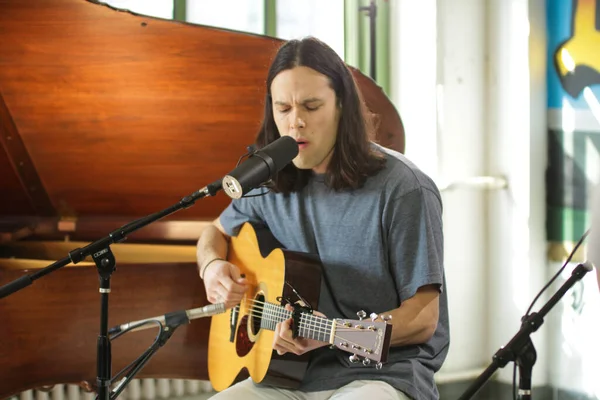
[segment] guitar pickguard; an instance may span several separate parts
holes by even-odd
[[[248,317],[246,314],[241,320],[237,330],[235,346],[236,348],[236,352],[239,357],[243,357],[247,355],[251,351],[254,344],[250,339],[248,332]]]
[[[239,357],[243,357],[251,351],[256,341],[261,328],[261,323],[262,311],[265,300],[265,295],[261,292],[259,292],[251,303],[247,315],[244,315],[239,324],[236,335],[236,352]]]

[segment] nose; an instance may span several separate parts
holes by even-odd
[[[294,129],[301,129],[306,127],[306,124],[304,119],[299,113],[295,112],[291,115],[291,128]]]

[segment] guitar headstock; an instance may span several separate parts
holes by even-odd
[[[377,363],[378,367],[387,361],[391,337],[392,325],[386,322],[392,317],[381,317],[376,314],[371,314],[370,319],[365,319],[366,314],[362,310],[357,313],[359,320],[341,319],[335,319],[335,337],[332,346],[346,352],[353,353],[349,358],[352,363],[361,362],[366,366],[373,362]]]

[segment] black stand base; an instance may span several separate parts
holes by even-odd
[[[166,344],[173,334],[176,329],[179,325],[168,325],[164,328],[158,323],[160,327],[160,331],[152,346],[145,352],[130,366],[124,369],[117,374],[113,380],[116,380],[126,373],[129,372],[114,389],[110,396],[110,399],[116,399],[126,387],[127,385],[161,347]],[[115,336],[114,338],[119,337],[121,333]]]
[[[532,368],[535,363],[537,357],[535,349],[530,337],[531,333],[536,332],[543,323],[543,319],[550,310],[575,283],[581,279],[585,274],[593,269],[591,263],[586,263],[577,266],[573,271],[571,276],[549,300],[542,308],[539,312],[530,314],[523,317],[521,327],[518,333],[512,338],[508,344],[496,352],[491,363],[486,369],[466,391],[460,398],[460,400],[471,399],[491,377],[497,369],[502,368],[510,361],[516,362],[520,372],[519,397],[523,400],[531,400],[531,386]]]

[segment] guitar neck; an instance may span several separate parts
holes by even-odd
[[[335,332],[334,327],[334,322],[326,318],[317,316],[309,313],[301,313],[298,330],[298,335],[302,337],[328,343],[332,343]],[[261,320],[261,328],[267,329],[273,331],[275,330],[278,323],[292,318],[292,312],[280,305],[269,303],[264,303],[264,307]]]

